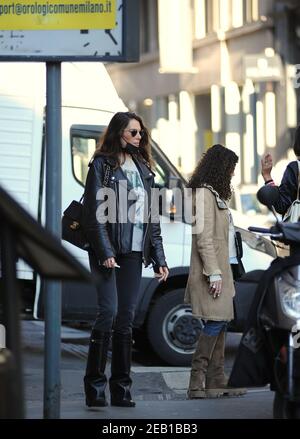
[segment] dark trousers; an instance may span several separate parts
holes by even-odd
[[[92,272],[96,272],[100,278],[97,285],[98,305],[97,315],[92,329],[104,332],[108,332],[113,328],[115,333],[126,334],[131,333],[135,312],[137,299],[140,286],[142,267],[142,252],[132,252],[127,254],[118,255],[116,260],[120,268],[109,269],[99,265],[94,253],[89,253],[90,268]]]

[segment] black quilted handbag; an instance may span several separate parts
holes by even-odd
[[[85,235],[83,225],[83,206],[82,201],[84,197],[84,193],[79,201],[73,200],[63,213],[62,222],[62,239],[67,241],[75,246],[84,250],[88,250],[90,246]],[[110,173],[110,167],[107,163],[106,167],[103,185],[107,187]]]
[[[67,241],[76,246],[84,250],[88,250],[89,244],[85,236],[82,225],[83,209],[82,201],[83,199],[83,195],[79,202],[74,199],[63,213],[62,222],[62,239]]]

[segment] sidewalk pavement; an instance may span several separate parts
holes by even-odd
[[[132,392],[137,404],[135,408],[122,408],[109,406],[102,408],[86,408],[84,398],[83,381],[88,345],[89,331],[84,331],[63,327],[62,332],[61,381],[61,419],[162,419],[272,419],[272,403],[273,393],[266,388],[251,390],[243,397],[199,400],[186,400],[186,393],[189,376],[189,368],[163,367],[143,367],[133,361],[132,372],[133,383]],[[44,336],[43,322],[23,321],[22,326],[23,359],[25,388],[26,418],[33,419],[43,419],[43,340]]]

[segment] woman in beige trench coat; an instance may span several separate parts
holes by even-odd
[[[227,323],[234,318],[233,305],[233,299],[235,292],[231,264],[238,264],[234,227],[227,203],[231,196],[231,181],[238,158],[234,152],[220,145],[214,145],[206,153],[197,166],[189,182],[189,187],[193,189],[193,206],[194,218],[190,270],[185,295],[185,303],[191,303],[193,314],[203,320],[204,327],[200,334],[196,349],[193,357],[188,394],[188,398],[198,398],[226,396],[236,396],[245,393],[246,389],[235,389],[227,387],[227,379],[224,373],[224,361],[225,335]]]

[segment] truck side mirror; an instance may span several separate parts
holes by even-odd
[[[170,220],[174,220],[177,212],[177,202],[181,211],[182,199],[182,183],[181,179],[172,175],[168,177],[168,178],[164,187],[158,184],[154,186],[160,189],[163,189],[162,194],[159,199],[159,211],[160,215],[169,216]],[[180,204],[178,199],[180,195]]]
[[[176,218],[182,218],[183,198],[183,189],[182,180],[176,176],[171,175],[168,179],[168,190],[170,199],[169,206],[169,212],[170,218],[173,222]]]
[[[167,185],[168,189],[180,188],[182,187],[182,183],[180,178],[176,177],[177,176],[170,175],[168,178]]]

